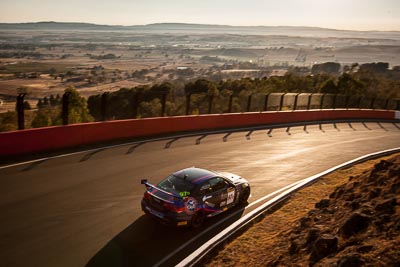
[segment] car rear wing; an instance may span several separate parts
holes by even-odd
[[[141,182],[141,184],[144,184],[148,190],[152,189],[152,188],[162,192],[163,193],[179,199],[181,199],[184,198],[179,195],[169,192],[166,191],[157,187],[154,185],[149,183],[147,179],[142,179]],[[163,200],[165,201],[164,198]],[[153,193],[152,195],[154,195]]]

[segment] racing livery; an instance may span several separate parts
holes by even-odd
[[[250,186],[247,180],[235,174],[224,172],[217,172],[193,167],[181,170],[174,173],[164,179],[156,185],[152,185],[145,180],[140,181],[147,187],[141,203],[142,209],[145,213],[160,220],[165,224],[178,226],[187,225],[197,228],[202,225],[206,217],[211,217],[221,213],[238,204],[245,204],[250,195]]]

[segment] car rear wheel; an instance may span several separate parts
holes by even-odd
[[[240,197],[240,201],[238,201],[242,204],[248,203],[247,202],[247,201],[250,195],[250,188],[248,187],[246,187],[243,191]]]
[[[192,217],[191,222],[191,226],[194,228],[198,228],[202,226],[205,220],[205,215],[204,213],[200,211],[200,212],[195,213]]]

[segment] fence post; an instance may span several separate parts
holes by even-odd
[[[209,101],[208,110],[208,114],[211,114],[212,110],[212,107],[214,96],[212,93],[210,96],[209,94]]]
[[[108,97],[109,93],[107,92],[106,92],[101,95],[101,119],[102,121],[106,121],[107,119],[107,111]]]
[[[161,107],[160,116],[163,117],[165,116],[166,106],[167,93],[163,93],[161,96],[161,105],[162,105]]]
[[[313,95],[313,93],[311,93],[308,97],[307,110],[310,110],[312,97]]]
[[[361,97],[359,97],[358,100],[357,108],[361,109],[361,103],[363,98]]]
[[[280,98],[280,102],[279,111],[282,111],[283,106],[284,98],[286,94],[285,92],[284,94],[282,94]]]
[[[251,107],[252,95],[250,95],[249,94],[247,103],[247,107],[246,111],[249,112],[250,112]]]
[[[324,99],[326,94],[322,94],[320,101],[320,109],[323,109]]]
[[[24,93],[17,95],[17,101],[16,105],[18,120],[18,130],[22,130],[25,129],[24,124],[25,123],[24,116],[24,98],[26,94]]]
[[[233,96],[234,95],[230,95],[229,98],[228,109],[228,113],[231,113],[232,111]]]
[[[376,98],[372,98],[371,101],[370,105],[370,109],[374,109],[375,99]]]
[[[346,109],[348,109],[348,108],[350,97],[349,95],[346,95],[345,106]]]
[[[297,105],[298,101],[298,96],[301,94],[299,93],[295,95],[293,107],[293,111],[296,110]]]
[[[264,104],[263,111],[267,111],[268,109],[268,102],[270,93],[269,95],[269,93],[265,95],[265,99]]]
[[[62,99],[62,121],[63,125],[68,125],[69,119],[69,96],[72,94],[69,92],[67,92],[63,94]]]
[[[386,99],[384,107],[385,111],[386,110],[388,109],[389,99]]]
[[[139,104],[140,100],[140,96],[141,96],[140,92],[136,92],[133,97],[133,118],[135,118],[135,120],[138,116]]]
[[[334,94],[333,99],[332,105],[332,109],[336,109],[336,106],[337,94]]]
[[[191,94],[187,94],[186,97],[186,109],[185,114],[188,115],[189,115],[190,111],[190,104]]]

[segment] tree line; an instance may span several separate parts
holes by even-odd
[[[176,86],[171,82],[150,86],[141,86],[133,88],[125,88],[110,93],[107,97],[107,108],[106,112],[111,119],[126,119],[135,117],[150,117],[160,115],[162,95],[167,95],[166,104],[166,115],[185,115],[186,96],[191,96],[190,102],[193,107],[190,114],[202,114],[207,113],[208,98],[213,97],[213,112],[218,113],[227,112],[227,104],[229,96],[234,96],[233,111],[241,112],[246,110],[246,100],[249,95],[276,93],[312,93],[339,94],[354,97],[363,97],[389,99],[400,97],[400,70],[394,70],[390,73],[378,72],[373,68],[382,67],[378,65],[372,65],[360,69],[356,72],[347,72],[340,75],[334,75],[323,71],[312,75],[298,75],[295,70],[287,72],[284,76],[274,76],[267,78],[246,78],[235,80],[212,81],[205,79],[200,79],[188,82],[183,86]],[[90,96],[88,100],[88,109],[96,121],[101,119],[101,104],[102,94]],[[133,108],[138,103],[138,112]]]
[[[108,93],[105,100],[103,94],[90,96],[87,100],[79,94],[79,91],[70,86],[64,91],[70,93],[69,116],[69,123],[77,123],[103,120],[104,113],[108,115],[106,119],[124,119],[160,116],[160,110],[164,109],[165,114],[169,116],[180,115],[186,115],[188,96],[190,100],[190,114],[206,114],[210,108],[210,97],[213,104],[212,109],[213,113],[236,112],[246,111],[246,101],[250,95],[278,93],[312,93],[337,94],[355,97],[363,97],[387,99],[400,99],[400,70],[399,66],[388,71],[388,64],[372,63],[359,66],[354,64],[341,74],[335,73],[337,66],[333,64],[328,64],[324,66],[316,66],[313,70],[313,74],[304,75],[300,68],[291,68],[285,75],[260,78],[246,78],[231,80],[232,79],[216,81],[203,78],[176,84],[172,81],[154,85],[148,85],[131,88],[123,88],[117,91]],[[30,124],[27,128],[31,127],[35,128],[62,124],[61,111],[61,96],[44,97],[39,101]],[[9,112],[0,116],[0,131],[12,130],[16,119],[15,112]],[[232,102],[230,111],[227,105],[230,98]],[[107,100],[106,110],[101,110]],[[326,68],[333,71],[326,71]]]

